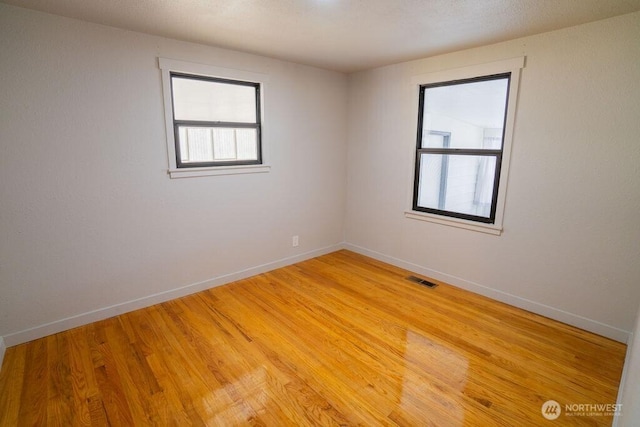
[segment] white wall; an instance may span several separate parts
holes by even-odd
[[[0,332],[8,346],[70,323],[54,324],[62,319],[149,296],[265,264],[286,260],[342,242],[346,171],[346,77],[342,74],[247,54],[155,37],[43,14],[0,4]],[[271,167],[271,173],[180,179],[168,178],[161,77],[157,56],[269,74],[268,91],[264,94],[265,114],[264,131]],[[51,322],[55,325],[26,335],[20,333]],[[293,234],[300,235],[300,246],[292,249],[291,240]]]
[[[640,12],[594,23],[461,52],[351,74],[349,84],[348,185],[346,239],[351,248],[485,294],[624,341],[632,327],[640,296],[640,227],[637,220],[640,209],[640,42]],[[417,98],[411,85],[411,76],[516,57],[526,55],[526,66],[522,71],[502,236],[494,236],[403,217],[410,200],[416,129],[413,104]]]
[[[640,333],[640,309],[637,315],[633,334],[627,353],[623,375],[619,390],[618,403],[622,403],[622,408],[621,415],[614,421],[614,426],[621,427],[637,427],[640,423],[640,339],[637,334]]]

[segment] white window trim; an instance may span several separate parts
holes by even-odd
[[[422,212],[413,210],[413,193],[416,163],[415,158],[416,142],[412,140],[412,163],[409,188],[413,191],[409,192],[405,217],[410,219],[419,220],[496,235],[501,235],[503,231],[503,221],[513,135],[519,88],[520,72],[525,64],[525,56],[499,61],[413,76],[411,80],[411,89],[414,95],[412,109],[413,130],[417,129],[419,104],[419,89],[420,85],[449,81],[510,72],[511,74],[503,144],[503,157],[497,198],[496,215],[494,224],[487,224],[461,219]]]
[[[163,93],[167,149],[168,155],[168,173],[171,178],[183,178],[203,176],[225,175],[270,172],[268,161],[268,134],[265,130],[265,118],[264,99],[269,76],[265,74],[182,61],[163,58],[158,58],[159,66],[162,76]],[[256,165],[242,165],[184,168],[177,168],[175,144],[175,137],[173,128],[172,97],[170,72],[180,72],[188,74],[260,83],[261,95],[260,99],[261,117],[261,136],[262,164]]]

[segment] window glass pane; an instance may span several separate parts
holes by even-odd
[[[423,134],[423,138],[425,141],[423,144],[424,147],[435,148],[450,148],[450,134],[446,132],[434,131],[428,131]]]
[[[236,129],[236,138],[237,160],[258,160],[257,149],[257,131],[254,129]]]
[[[245,161],[258,160],[257,129],[196,127],[179,126],[178,133],[181,163],[206,162]]]
[[[236,160],[237,158],[236,152],[235,129],[217,128],[213,128],[211,131],[213,135],[214,145],[214,160],[218,161],[231,160]]]
[[[192,128],[179,128],[181,154],[183,161],[199,162],[210,161],[213,156],[213,147],[210,129],[194,127]]]
[[[172,75],[173,99],[175,120],[211,121],[251,123],[256,123],[256,87],[241,85],[185,78]]]
[[[489,218],[490,217],[496,166],[496,156],[449,155],[420,153],[419,182],[417,203],[419,207],[435,209]]]
[[[450,134],[450,148],[485,149],[501,149],[509,78],[505,77],[492,80],[476,81],[467,83],[428,87],[424,88],[423,124],[421,148],[442,148],[442,140],[431,136],[433,132]]]

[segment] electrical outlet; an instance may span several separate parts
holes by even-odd
[[[294,235],[292,238],[292,246],[294,247],[298,247],[299,243],[299,237],[298,235]]]

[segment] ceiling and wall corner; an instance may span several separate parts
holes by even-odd
[[[640,0],[555,0],[551,1],[529,0],[466,0],[453,2],[449,0],[221,0],[109,0],[62,0],[50,1],[28,0],[1,0],[8,4],[86,21],[159,36],[231,49],[344,72],[350,72],[467,49],[600,20],[640,10]]]

